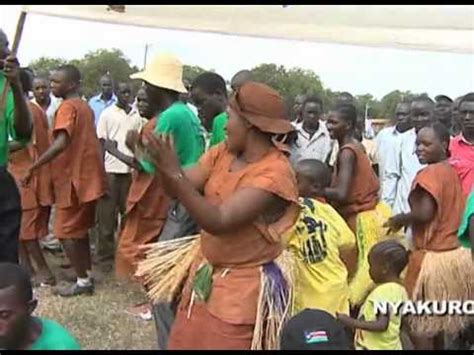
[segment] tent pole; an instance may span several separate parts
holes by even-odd
[[[21,11],[17,24],[16,31],[11,51],[11,55],[16,57],[21,39],[22,34],[24,25],[26,18],[26,11]],[[1,94],[0,101],[0,114],[2,119],[3,119],[6,101],[6,97],[10,86],[8,80],[6,80]]]

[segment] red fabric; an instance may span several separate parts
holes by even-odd
[[[461,180],[462,184],[463,194],[466,198],[474,187],[474,144],[470,144],[462,138],[462,134],[451,139],[449,150],[450,150],[451,156],[449,162],[455,170],[459,176]]]
[[[434,164],[430,164],[418,173],[413,183],[412,192],[409,197],[411,207],[416,197],[413,191],[420,188],[429,193],[435,201],[436,205],[436,210],[435,217],[427,223],[413,225],[413,241],[415,249],[410,256],[405,279],[405,285],[410,295],[411,295],[416,284],[423,260],[427,251],[434,251],[439,252],[452,250],[459,247],[457,232],[461,219],[464,208],[464,197],[463,199],[460,180],[453,168],[446,162]]]
[[[380,184],[362,145],[358,144],[347,144],[339,149],[338,157],[344,149],[349,149],[355,154],[355,166],[347,200],[343,203],[333,203],[336,209],[346,221],[353,232],[355,232],[356,218],[358,213],[375,209],[379,199],[378,195]],[[339,160],[338,158],[334,172],[332,186],[337,185],[339,165]]]
[[[127,216],[125,225],[121,233],[116,253],[115,271],[117,277],[127,279],[132,279],[136,269],[136,265],[141,257],[139,246],[156,241],[166,221],[169,204],[169,199],[166,195],[162,187],[158,174],[153,175],[143,172],[134,171],[132,174],[132,181],[127,198]],[[146,123],[142,130],[142,134],[146,132],[152,132],[157,121],[153,119]]]
[[[42,155],[49,147],[49,136],[47,118],[43,111],[35,104],[29,102],[29,108],[32,114],[33,128],[31,141],[26,148],[10,154],[8,169],[16,181],[20,191],[23,210],[30,210],[42,206],[50,206],[53,202],[53,198],[51,176],[51,168],[50,164],[46,164],[34,172],[28,186],[22,186],[18,181],[24,177],[28,169],[38,157]]]

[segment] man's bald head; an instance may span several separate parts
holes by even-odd
[[[111,76],[107,74],[104,74],[100,79],[100,85],[102,94],[104,98],[109,99],[112,97],[114,90],[114,84],[113,80]]]
[[[252,80],[252,75],[251,71],[247,70],[242,70],[240,71],[234,75],[231,81],[231,87],[233,91],[237,91],[243,84]]]

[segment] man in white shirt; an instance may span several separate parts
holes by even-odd
[[[412,187],[412,183],[416,175],[425,165],[420,164],[416,152],[416,137],[418,132],[433,121],[434,109],[434,103],[428,96],[420,96],[412,100],[410,107],[410,118],[413,128],[409,130],[402,135],[400,140],[399,149],[393,149],[387,157],[385,162],[384,187],[385,194],[384,199],[388,204],[392,206],[392,211],[394,215],[401,213],[406,213],[410,212],[410,207],[408,201],[408,197]]]
[[[303,159],[315,159],[326,163],[328,160],[334,144],[330,137],[329,133],[324,122],[320,120],[323,113],[323,107],[322,100],[316,96],[310,96],[304,101],[301,112],[302,112],[302,122],[295,125],[298,132],[298,136],[296,141],[291,147],[290,161],[294,164]]]
[[[41,107],[47,116],[49,127],[52,127],[53,120],[55,115],[56,111],[61,103],[61,99],[55,97],[51,94],[50,89],[50,83],[49,79],[42,77],[34,77],[33,84],[33,95],[34,97],[32,101],[34,103]]]
[[[393,156],[392,150],[398,150],[402,133],[403,134],[412,128],[410,118],[410,103],[406,102],[401,102],[396,105],[394,121],[393,119],[391,125],[381,130],[378,134],[375,140],[379,176],[381,187],[381,199],[393,209],[394,200],[389,198],[395,194],[394,193],[384,188],[384,183],[386,176],[386,172],[387,158]],[[388,186],[393,186],[393,184]]]
[[[97,131],[97,135],[102,144],[105,151],[104,160],[105,169],[107,174],[109,192],[99,202],[97,208],[98,231],[97,240],[97,255],[100,261],[113,258],[115,250],[115,235],[119,212],[121,217],[121,221],[120,226],[124,225],[124,218],[126,206],[126,201],[131,181],[131,168],[109,153],[110,150],[117,151],[128,156],[134,156],[125,145],[127,132],[133,130],[140,130],[144,123],[144,119],[140,117],[138,111],[133,108],[131,104],[133,100],[130,83],[119,83],[116,91],[117,103],[103,110],[98,122]]]

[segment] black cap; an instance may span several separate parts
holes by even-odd
[[[349,343],[343,325],[339,322],[331,315],[325,311],[313,309],[305,309],[290,319],[283,329],[281,337],[281,350],[350,350]]]

